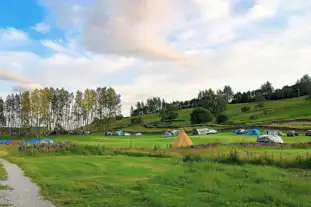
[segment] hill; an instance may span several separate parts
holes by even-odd
[[[301,129],[307,128],[311,128],[311,101],[307,100],[305,96],[299,98],[295,98],[272,101],[265,101],[265,106],[263,111],[256,107],[256,103],[234,104],[228,104],[225,114],[229,117],[229,121],[221,125],[217,125],[215,122],[205,123],[198,126],[204,126],[216,128],[226,128],[242,126],[256,126],[260,125],[276,127],[285,127]],[[168,123],[160,123],[160,118],[158,113],[142,115],[143,124],[137,125],[131,125],[131,118],[125,118],[116,122],[116,129],[132,132],[161,132],[165,129],[182,127],[189,131],[195,126],[191,124],[190,115],[194,108],[178,110],[178,119]],[[242,106],[246,106],[250,107],[250,111],[246,113],[241,111]],[[91,124],[88,128],[90,130],[94,129]],[[292,120],[288,123],[283,120]],[[283,121],[282,123],[275,123],[278,121]],[[254,116],[257,118],[249,118]],[[294,122],[292,119],[297,119]]]

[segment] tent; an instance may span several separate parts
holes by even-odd
[[[178,136],[177,136],[175,140],[172,144],[172,147],[175,148],[188,146],[193,145],[192,141],[188,136],[184,130],[180,130],[180,132]]]
[[[54,141],[50,138],[45,138],[41,140],[40,143],[54,143]]]
[[[262,133],[257,129],[251,129],[249,130],[248,130],[247,134],[250,135],[259,135]]]
[[[210,133],[209,129],[205,128],[200,128],[202,129],[197,128],[195,128],[192,130],[192,134],[195,135],[206,135]]]
[[[112,136],[113,135],[112,132],[107,132],[106,131],[105,136]]]
[[[178,136],[178,135],[180,131],[181,130],[173,130],[171,131],[172,135],[177,136]]]
[[[277,143],[282,144],[284,143],[282,138],[278,135],[260,135],[259,137],[258,135],[257,142],[272,143]]]
[[[115,136],[124,136],[126,134],[124,132],[120,131],[116,131],[114,135]]]
[[[245,134],[248,132],[244,129],[238,129],[237,131],[236,129],[234,133],[237,134]]]
[[[163,137],[166,137],[164,138],[169,137],[173,137],[173,134],[170,132],[165,132],[163,135]]]
[[[264,134],[269,135],[274,135],[283,136],[283,133],[281,131],[277,130],[265,130]]]

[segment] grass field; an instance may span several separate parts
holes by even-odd
[[[255,103],[237,104],[229,104],[226,112],[225,112],[229,119],[229,125],[233,125],[246,124],[250,125],[261,124],[269,122],[276,120],[293,119],[302,118],[311,118],[311,101],[305,99],[305,97],[298,98],[288,99],[283,100],[271,101],[265,101],[265,109],[269,112],[266,114],[255,107]],[[187,127],[191,129],[190,114],[193,109],[184,109],[179,111],[178,121],[173,121],[171,125],[178,127]],[[136,126],[132,127],[125,128],[122,130],[129,131],[152,132],[162,131],[166,128],[161,129],[151,128],[146,128],[142,126]],[[160,122],[159,114],[148,114],[142,116],[145,124],[154,123]],[[117,127],[119,127],[130,124],[130,118],[128,118],[117,121]],[[247,113],[242,113],[240,109],[244,106],[249,106],[251,109],[251,111]],[[305,124],[299,124],[294,124],[300,128],[304,128]],[[258,118],[254,120],[249,117],[254,115]],[[291,127],[291,125],[283,124],[283,127]],[[310,127],[309,123],[306,127]]]
[[[110,147],[122,148],[126,147],[130,147],[130,144],[133,148],[138,147],[154,148],[154,145],[158,145],[163,148],[172,143],[175,137],[169,138],[163,138],[161,134],[152,135],[134,136],[104,136],[101,134],[90,134],[92,135],[79,136],[73,135],[69,135],[50,137],[57,141],[61,141],[68,140],[73,141],[78,144],[89,145],[100,145]],[[225,132],[223,133],[213,134],[209,135],[197,136],[190,136],[194,144],[215,143],[227,144],[229,143],[252,142],[256,141],[257,136],[241,135],[237,135],[230,132]],[[288,137],[284,136],[283,139],[285,143],[307,142],[311,141],[311,137],[301,135],[296,137]]]
[[[310,206],[311,180],[309,148],[249,148],[225,145],[209,149],[172,149],[167,147],[175,138],[162,138],[160,134],[156,135],[144,135],[140,137],[107,137],[100,134],[93,134],[82,136],[60,136],[50,137],[57,141],[70,140],[80,146],[90,146],[89,153],[82,154],[69,152],[63,155],[50,153],[38,154],[31,156],[17,153],[17,146],[0,146],[0,156],[19,165],[41,188],[41,193],[59,207],[66,206],[102,206],[121,207],[126,206],[167,207],[184,206],[188,207],[225,206],[247,207],[280,206]],[[211,143],[230,144],[228,143],[254,142],[258,136],[238,135],[228,132],[215,135],[199,136],[191,136],[194,144]],[[105,146],[111,148],[127,148],[131,147],[140,149],[128,149],[128,156],[122,156],[111,153],[96,154],[94,149],[100,146]],[[309,142],[311,137],[300,136],[296,137],[283,137],[285,143],[294,143]],[[197,160],[193,163],[184,159],[191,155]],[[147,153],[151,153],[169,156],[150,157]],[[5,171],[0,171],[0,175],[5,175]],[[161,147],[154,150],[155,145]],[[301,161],[296,159],[301,156]]]
[[[311,205],[309,197],[311,193],[310,183],[311,175],[308,171],[298,170],[282,170],[274,167],[246,165],[242,166],[235,166],[212,163],[197,163],[187,164],[168,159],[121,157],[117,156],[109,157],[89,156],[85,157],[77,156],[57,157],[36,157],[18,158],[14,160],[42,187],[42,194],[59,206],[161,206],[165,207],[182,206],[204,207],[209,206],[284,206],[307,206]]]

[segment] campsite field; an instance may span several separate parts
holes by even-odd
[[[98,145],[116,148],[125,148],[129,147],[136,148],[140,147],[149,148],[153,148],[156,144],[161,148],[167,148],[173,141],[176,137],[169,137],[165,138],[160,134],[154,135],[132,136],[104,136],[101,134],[91,134],[83,136],[73,135],[68,135],[51,137],[56,141],[60,141],[69,140],[74,142],[78,144],[87,145]],[[241,143],[256,142],[257,136],[241,135],[237,135],[230,132],[223,132],[217,134],[198,136],[190,136],[194,144],[217,143],[223,144],[234,143]],[[284,136],[283,139],[285,143],[307,142],[311,141],[311,137],[301,135],[296,137],[288,137]]]
[[[310,206],[311,184],[311,171],[302,168],[311,161],[308,148],[252,148],[224,145],[215,148],[195,149],[172,149],[167,147],[175,138],[164,138],[160,135],[126,136],[112,137],[101,134],[92,134],[83,136],[71,135],[50,137],[56,141],[70,140],[81,147],[88,146],[90,147],[81,151],[70,151],[65,154],[42,153],[27,156],[19,154],[16,146],[0,146],[0,156],[20,166],[28,176],[41,187],[41,194],[58,206],[109,206],[113,207],[130,206],[153,206],[162,207],[185,206],[189,207],[224,206],[248,207],[277,206]],[[190,136],[194,144],[219,143],[223,144],[255,142],[257,136],[241,135],[235,135],[228,131],[214,135],[198,136]],[[306,136],[290,137],[283,137],[285,143],[294,143],[309,142],[311,138]],[[112,153],[96,154],[96,149],[104,146],[127,153],[122,156]],[[131,147],[139,149],[126,149]],[[301,161],[296,159],[301,156]]]

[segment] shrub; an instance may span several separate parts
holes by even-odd
[[[142,124],[143,122],[143,121],[141,116],[137,116],[139,117],[132,117],[131,120],[131,124]]]
[[[250,107],[248,106],[244,106],[241,108],[241,112],[245,113],[250,111]]]
[[[222,114],[217,117],[216,121],[218,124],[223,123],[228,121],[229,119],[226,115]]]
[[[211,112],[208,110],[204,108],[200,108],[202,107],[194,109],[190,115],[191,123],[194,124],[199,124],[207,122],[211,122],[213,120],[213,116]]]

